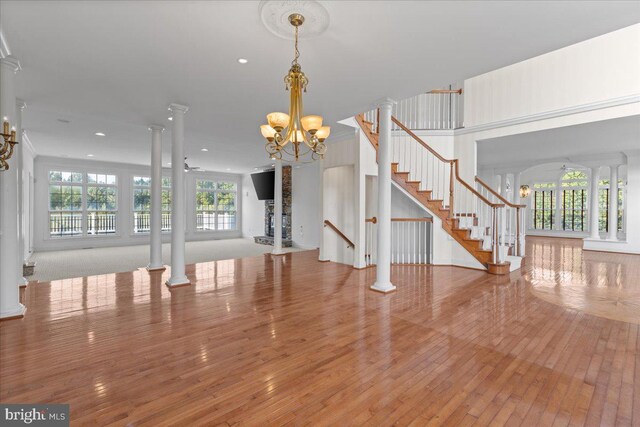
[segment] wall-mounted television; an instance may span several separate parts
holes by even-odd
[[[267,172],[255,173],[251,175],[251,176],[257,196],[259,200],[274,200],[274,193],[275,171],[265,171]]]

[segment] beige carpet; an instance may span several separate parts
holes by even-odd
[[[26,279],[32,281],[36,280],[44,281],[120,272],[134,271],[142,267],[146,267],[149,261],[149,245],[144,245],[132,246],[41,252],[37,252],[32,255],[31,260],[37,263],[34,274]],[[185,259],[187,264],[217,260],[257,256],[271,251],[273,247],[254,243],[252,239],[232,239],[190,242],[186,242]],[[171,249],[169,244],[163,244],[163,261],[166,265],[170,264]],[[286,248],[285,251],[298,251],[294,248]]]

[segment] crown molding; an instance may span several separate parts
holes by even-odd
[[[636,103],[640,103],[640,94],[633,94],[626,96],[600,101],[539,113],[508,119],[478,125],[455,130],[455,135],[461,135],[488,130],[498,128],[539,121],[596,110]]]
[[[11,55],[11,52],[6,39],[2,30],[1,28],[0,30],[0,59],[5,58]]]

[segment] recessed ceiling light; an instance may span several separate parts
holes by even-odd
[[[244,58],[238,58],[238,63],[243,64],[249,63],[248,62],[248,60]]]
[[[95,134],[96,136],[100,136],[102,137],[106,136],[106,134],[102,132],[96,132]]]
[[[173,117],[168,117],[168,120],[171,121],[173,120]]]
[[[87,157],[94,157],[94,154],[87,154]]]
[[[230,168],[226,168],[227,172],[228,171],[232,170]]]
[[[207,152],[210,151],[206,148],[201,148],[201,151],[203,152]]]
[[[169,166],[171,166],[172,163],[170,162],[166,164]]]
[[[65,119],[59,119],[61,118],[57,119],[58,122],[59,120],[59,122],[67,124],[71,122],[70,121]]]
[[[256,167],[254,167],[254,170],[258,170],[258,168]]]

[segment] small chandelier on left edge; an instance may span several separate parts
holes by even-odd
[[[290,90],[290,99],[289,114],[274,112],[267,115],[268,125],[261,125],[261,132],[266,141],[265,148],[272,160],[283,158],[283,152],[292,160],[296,161],[309,154],[312,160],[322,159],[326,151],[326,146],[324,142],[330,133],[330,126],[322,126],[323,116],[313,115],[303,116],[302,90],[306,91],[308,81],[298,62],[299,55],[298,44],[298,28],[304,23],[304,16],[297,14],[293,14],[288,17],[290,24],[295,27],[295,54],[290,70],[284,80],[286,90]]]
[[[5,171],[9,169],[8,160],[13,156],[14,146],[18,143],[16,140],[16,132],[15,127],[11,128],[11,133],[9,130],[10,125],[6,116],[3,119],[2,141],[0,141],[0,171]]]

